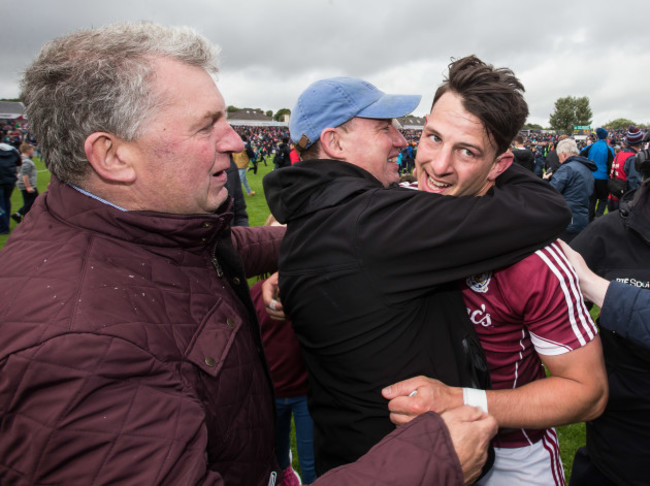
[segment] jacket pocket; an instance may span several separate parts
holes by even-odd
[[[239,313],[222,298],[219,298],[209,311],[191,340],[185,353],[185,358],[213,377],[218,375],[238,333],[243,325],[243,321]]]

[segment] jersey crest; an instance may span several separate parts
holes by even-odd
[[[489,284],[493,273],[489,271],[474,275],[466,278],[466,285],[473,291],[477,293],[487,293]]]

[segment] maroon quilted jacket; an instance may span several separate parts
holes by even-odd
[[[37,201],[30,215],[13,234],[0,256],[0,484],[53,484],[76,485],[105,484],[266,484],[273,464],[273,412],[271,384],[263,356],[257,323],[241,261],[231,242],[230,213],[199,216],[119,211],[53,179],[50,191]],[[246,264],[246,274],[253,275],[274,270],[283,228],[232,228],[233,239]]]

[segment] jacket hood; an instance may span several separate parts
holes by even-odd
[[[291,220],[307,215],[321,209],[337,205],[342,201],[370,189],[384,189],[382,184],[368,172],[348,162],[326,159],[328,160],[311,160],[297,163],[292,166],[272,171],[264,177],[263,182],[265,196],[270,209],[274,216],[279,222],[284,224]],[[331,184],[335,181],[337,189],[331,190]]]
[[[650,246],[650,227],[646,224],[650,219],[650,182],[645,182],[636,190],[624,194],[620,202],[619,211],[619,215],[623,220],[624,225],[634,231]]]
[[[0,157],[14,157],[17,155],[19,155],[19,151],[14,147],[13,146],[6,143],[0,143]]]
[[[585,157],[578,155],[574,155],[570,157],[563,163],[566,164],[572,162],[580,163],[584,165],[590,170],[594,172],[598,169],[596,163],[589,159]]]
[[[1,143],[0,144],[0,150],[5,151],[17,151],[17,149],[11,145],[3,142]]]

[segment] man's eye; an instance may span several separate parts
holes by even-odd
[[[465,157],[469,157],[471,158],[475,157],[475,154],[471,151],[468,149],[462,149],[462,153]]]

